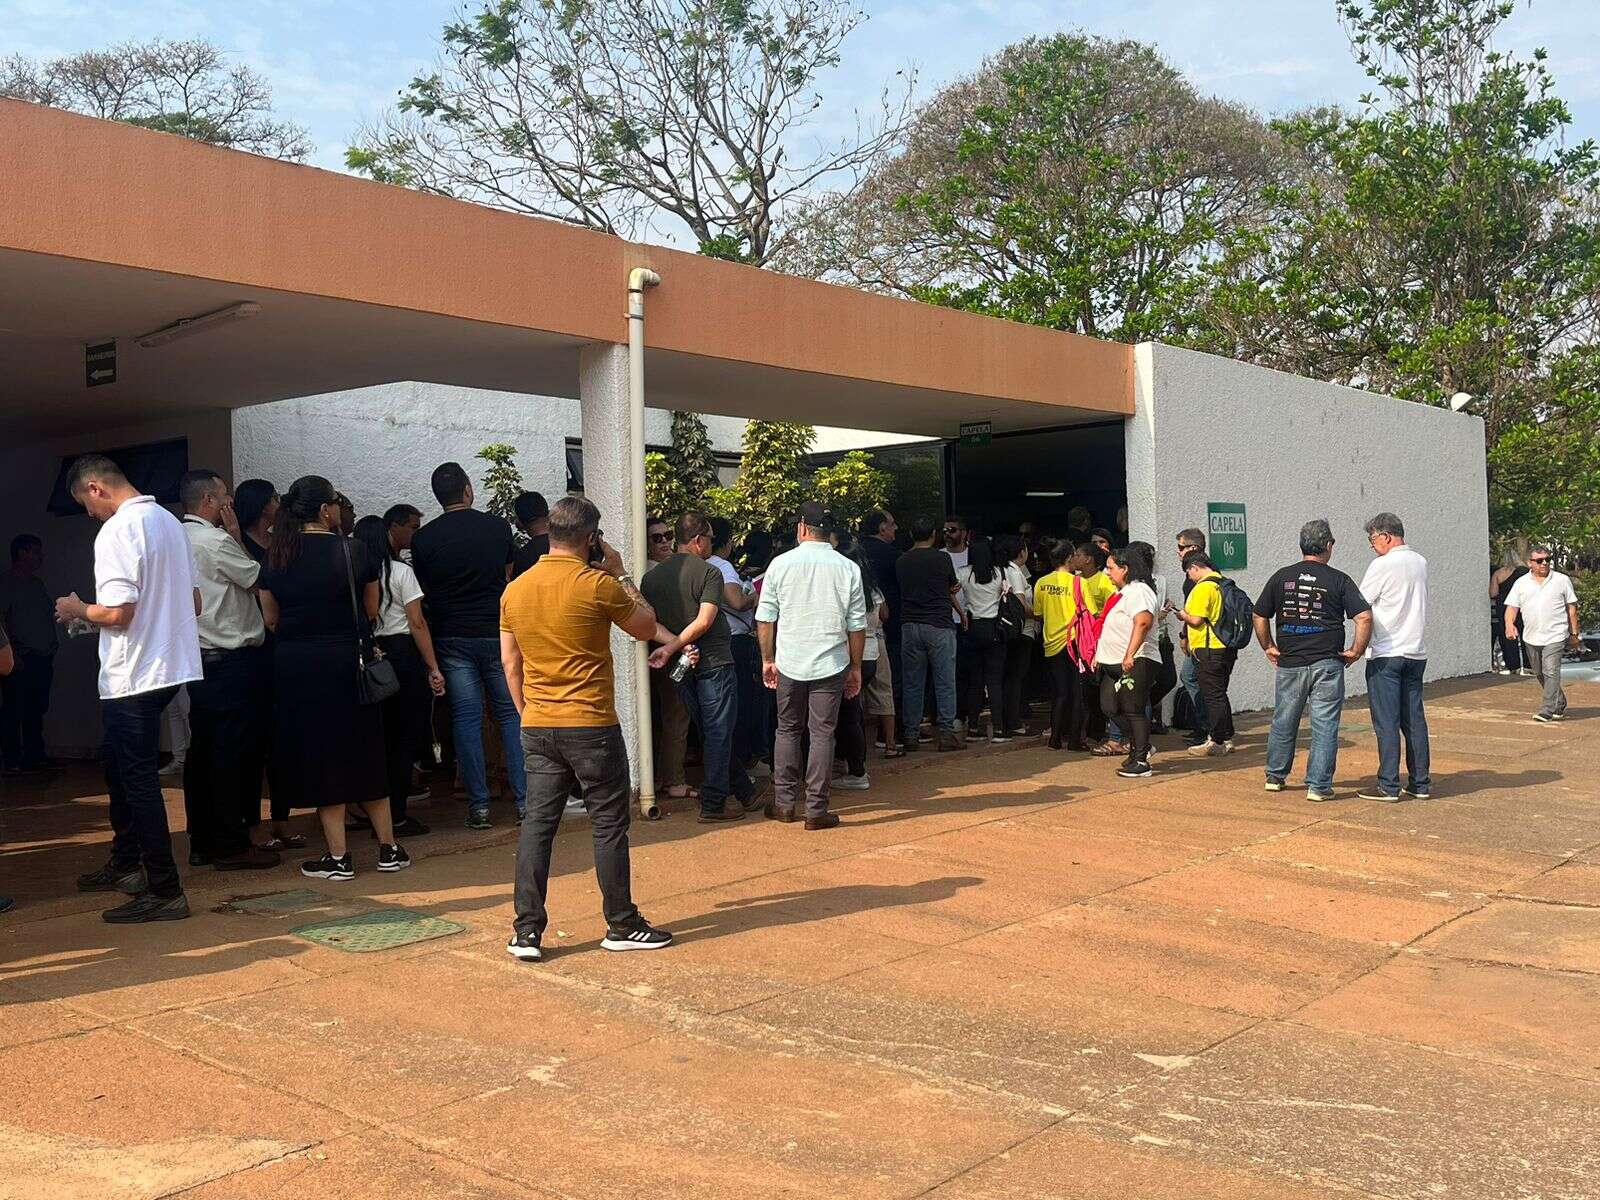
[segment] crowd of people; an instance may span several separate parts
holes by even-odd
[[[1275,702],[1264,767],[1268,792],[1286,788],[1303,717],[1311,722],[1306,799],[1332,800],[1347,666],[1363,659],[1380,767],[1364,799],[1427,798],[1431,786],[1423,685],[1428,568],[1395,515],[1381,512],[1365,525],[1374,557],[1359,584],[1330,564],[1335,538],[1326,520],[1306,522],[1295,558],[1252,598],[1217,568],[1197,527],[1175,536],[1183,595],[1169,598],[1154,546],[1090,524],[1088,511],[1074,510],[1063,537],[1046,537],[1033,522],[991,540],[955,515],[902,528],[885,509],[848,528],[817,503],[802,504],[791,523],[735,541],[730,523],[695,510],[647,520],[647,569],[635,581],[600,532],[600,512],[583,497],[518,496],[515,526],[477,508],[471,480],[456,462],[432,473],[436,517],[406,503],[361,519],[328,479],[308,474],[282,493],[262,479],[230,487],[215,471],[191,470],[179,482],[180,520],[137,490],[111,460],[89,454],[71,465],[69,491],[97,521],[94,599],[47,599],[38,537],[16,538],[0,595],[0,676],[6,677],[1,745],[8,771],[49,769],[41,736],[59,624],[99,636],[102,749],[114,839],[107,863],[77,880],[81,890],[126,893],[103,917],[116,924],[187,917],[158,776],[161,718],[181,688],[188,695],[190,736],[181,771],[192,869],[261,870],[308,844],[289,822],[294,810],[316,809],[324,846],[299,867],[309,877],[347,881],[357,873],[350,833],[371,833],[382,873],[411,865],[402,840],[430,832],[407,806],[427,789],[418,772],[441,762],[434,706],[443,697],[468,829],[492,828],[488,744],[496,746],[519,832],[511,955],[539,959],[553,839],[564,815],[588,814],[610,950],[657,949],[672,938],[646,921],[631,898],[628,835],[632,782],[616,706],[611,629],[650,645],[653,756],[662,795],[695,805],[702,823],[732,823],[755,813],[816,832],[837,826],[832,792],[870,790],[870,748],[885,758],[1044,735],[1051,750],[1117,758],[1119,776],[1150,776],[1168,694],[1196,758],[1224,757],[1235,749],[1229,686],[1238,657],[1254,640],[1275,668]],[[1575,595],[1546,548],[1533,547],[1524,574],[1493,580],[1499,634],[1525,657],[1545,688],[1538,720],[1562,719],[1561,652],[1578,631]],[[684,772],[692,749],[703,767],[697,789]]]

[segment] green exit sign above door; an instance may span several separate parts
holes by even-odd
[[[1248,566],[1248,536],[1245,504],[1212,502],[1207,504],[1209,554],[1219,571],[1242,570]]]

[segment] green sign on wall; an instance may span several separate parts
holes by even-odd
[[[991,444],[992,428],[992,422],[986,421],[961,422],[959,426],[959,444],[966,446],[986,446]]]
[[[1218,569],[1222,572],[1245,569],[1248,564],[1248,537],[1245,505],[1238,503],[1213,503],[1207,504],[1209,554]]]

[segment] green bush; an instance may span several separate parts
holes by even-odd
[[[1578,598],[1580,621],[1580,629],[1586,632],[1600,628],[1600,569],[1583,571],[1573,571],[1571,576]]]

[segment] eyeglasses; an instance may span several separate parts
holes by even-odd
[[[1179,541],[1177,547],[1180,553],[1184,553],[1200,549],[1198,546]]]
[[[1538,558],[1531,558],[1528,560],[1531,565],[1549,565],[1553,560],[1549,557],[1540,557]]]
[[[944,534],[953,534],[961,532],[960,527],[951,525],[952,526],[945,526],[943,530]]]
[[[661,533],[653,533],[649,535],[649,540],[653,543],[666,543],[670,541],[672,536],[670,532],[663,532]]]

